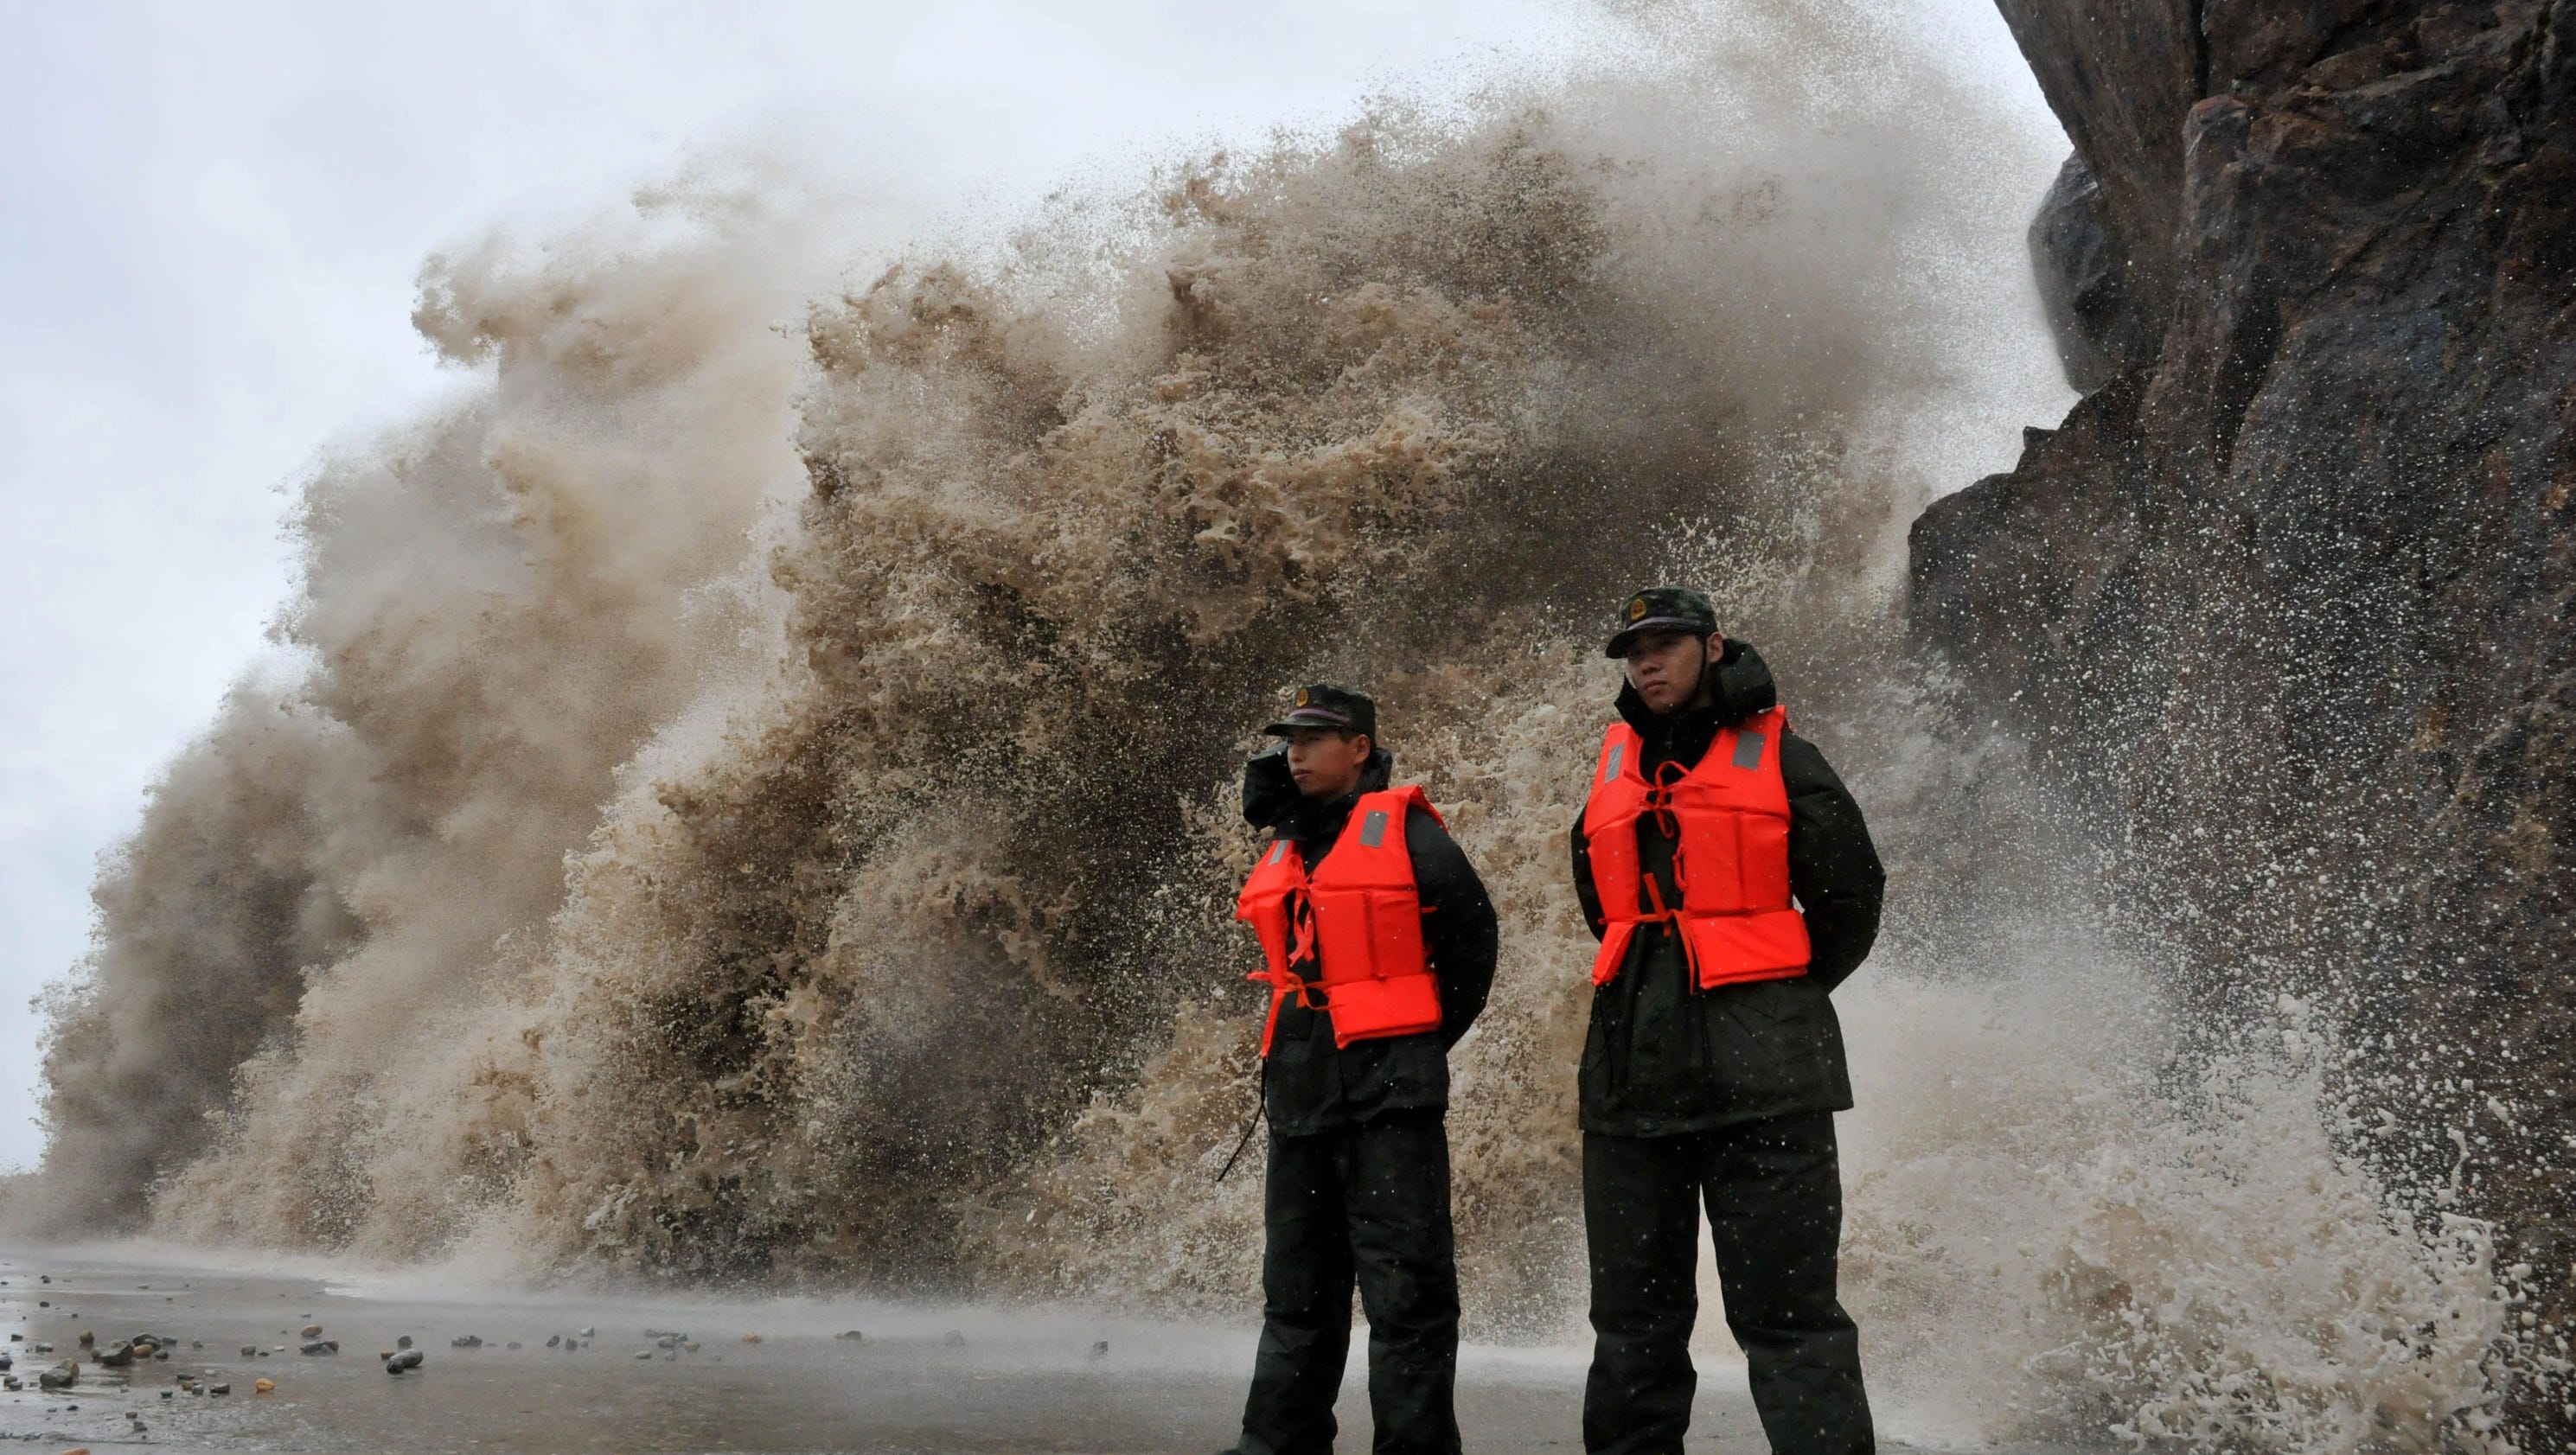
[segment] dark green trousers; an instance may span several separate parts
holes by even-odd
[[[1729,1328],[1747,1357],[1752,1397],[1775,1455],[1871,1455],[1875,1442],[1859,1364],[1856,1326],[1838,1303],[1836,1287],[1842,1197],[1831,1114],[1819,1112],[1764,1119],[1706,1132],[1647,1139],[1586,1133],[1583,1147],[1586,1224],[1596,1348],[1585,1392],[1584,1445],[1595,1455],[1679,1455],[1697,1382],[1687,1346],[1697,1315],[1696,1270],[1700,1207],[1706,1205]]]
[[[1333,1411],[1349,1349],[1355,1283],[1369,1326],[1369,1388],[1376,1455],[1457,1455],[1461,1447],[1454,1406],[1458,1303],[1443,1109],[1386,1112],[1361,1125],[1311,1135],[1271,1137],[1265,1197],[1264,1321],[1238,1449],[1248,1455],[1319,1455],[1331,1451],[1338,1427]]]

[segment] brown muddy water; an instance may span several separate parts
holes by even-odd
[[[1254,1341],[1251,1327],[1149,1321],[1064,1307],[1024,1309],[810,1298],[629,1297],[443,1285],[439,1273],[209,1266],[142,1248],[0,1252],[0,1320],[25,1391],[0,1395],[0,1435],[29,1448],[394,1452],[658,1451],[1212,1452],[1231,1442]],[[1578,1450],[1583,1351],[1573,1346],[1468,1349],[1463,1357],[1459,1405],[1468,1450],[1480,1452]],[[1706,1354],[1691,1449],[1752,1454],[1766,1448],[1744,1393],[1740,1363]],[[78,1354],[82,1330],[104,1345],[148,1332],[177,1340],[171,1357],[112,1371],[83,1358],[80,1383],[68,1392],[39,1392],[34,1373]],[[1364,1374],[1357,1349],[1340,1409],[1345,1449],[1369,1448]],[[407,1334],[427,1355],[421,1370],[388,1377],[377,1357]],[[302,1329],[318,1322],[337,1355],[304,1356]],[[177,1387],[182,1375],[231,1384],[229,1396],[191,1394]],[[675,1331],[699,1347],[660,1349],[654,1336]],[[596,1331],[573,1350],[546,1341]]]

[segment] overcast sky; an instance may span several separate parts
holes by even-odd
[[[0,1169],[33,1163],[36,1020],[26,1002],[79,958],[89,930],[88,885],[98,856],[131,830],[151,776],[211,715],[227,682],[263,650],[262,632],[289,587],[284,494],[324,445],[396,420],[449,387],[407,322],[424,255],[499,221],[581,213],[709,144],[793,136],[832,167],[910,189],[929,207],[1014,205],[1071,176],[1117,176],[1189,146],[1340,120],[1372,89],[1448,94],[1579,51],[1589,30],[1579,5],[1496,0],[781,4],[366,4],[350,0],[71,5],[0,0],[0,485],[0,1128]],[[1883,0],[1934,35],[1965,72],[2043,120],[2046,111],[1987,0]]]

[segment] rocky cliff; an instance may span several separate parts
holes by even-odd
[[[2576,114],[2576,0],[2475,5],[2337,0],[2000,0],[2002,9],[2078,152],[2032,228],[2034,252],[2072,381],[2089,392],[2056,431],[2032,430],[2019,466],[1939,502],[1913,528],[1913,626],[1981,695],[2003,703],[2106,839],[2125,901],[2166,948],[2183,993],[2229,1024],[2287,994],[2329,1010],[2347,1032],[2335,1092],[2355,1115],[2353,1143],[2422,1194],[2419,1214],[2472,1213],[2498,1223],[2507,1284],[2535,1302],[2525,1353],[2564,1354],[2576,1232],[2576,1002],[2568,971],[2576,895]],[[2525,1379],[2516,1404],[2544,1447],[2572,1424],[2547,1376]]]

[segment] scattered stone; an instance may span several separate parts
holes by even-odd
[[[49,1354],[54,1352],[54,1346],[47,1342],[37,1342],[29,1345],[29,1352],[37,1354]]]
[[[595,1337],[595,1326],[585,1326],[577,1331],[578,1336],[586,1340]]]
[[[836,1340],[855,1342],[863,1341],[864,1336],[862,1330],[850,1329],[835,1335]]]
[[[1109,1343],[1106,1339],[1095,1341],[1090,1350],[1090,1357],[1094,1359],[1102,1359],[1107,1357],[1109,1353]]]
[[[339,1351],[339,1343],[335,1340],[312,1340],[301,1345],[299,1352],[307,1356],[323,1356],[336,1355]]]
[[[12,1357],[5,1353],[0,1353],[0,1372],[7,1372],[13,1367],[14,1361]]]
[[[83,1330],[77,1335],[77,1343],[86,1346],[95,1344],[95,1332]]]
[[[681,1349],[690,1353],[697,1353],[702,1346],[696,1341],[682,1341]]]
[[[562,1335],[557,1334],[548,1336],[545,1346],[550,1349],[557,1348],[563,1343]]]
[[[192,1351],[201,1350],[204,1348],[202,1341],[190,1341],[189,1347]]]
[[[254,1394],[265,1394],[272,1393],[276,1387],[274,1381],[265,1377],[254,1379],[253,1390]]]
[[[245,1345],[240,1348],[240,1356],[246,1358],[258,1356],[259,1351],[256,1345]]]
[[[166,1400],[174,1398],[175,1390],[164,1390],[159,1392],[159,1397]]]
[[[206,1392],[211,1396],[219,1397],[228,1395],[233,1391],[230,1382],[217,1382],[206,1387]]]
[[[67,1361],[39,1373],[39,1388],[49,1390],[69,1389],[76,1386],[79,1378],[79,1365],[72,1361]]]
[[[301,1331],[301,1337],[308,1339],[320,1338],[324,1327],[319,1323],[305,1325]]]
[[[661,1335],[655,1340],[656,1346],[662,1349],[671,1349],[677,1347],[682,1341],[682,1336],[675,1333],[667,1333]]]
[[[0,1390],[5,1390],[9,1392],[17,1392],[24,1388],[22,1381],[13,1375],[0,1376]]]
[[[636,1351],[634,1358],[640,1360],[651,1360],[654,1356],[654,1351],[648,1348]]]
[[[122,1368],[130,1366],[134,1357],[134,1347],[123,1341],[118,1341],[97,1352],[98,1362],[105,1367]],[[84,1336],[85,1343],[90,1341]]]
[[[168,1362],[172,1356],[170,1350],[163,1348],[156,1348],[153,1353],[154,1360],[160,1362]]]
[[[943,1336],[942,1342],[945,1347],[955,1348],[964,1347],[967,1341],[961,1331],[952,1329]]]
[[[52,1280],[49,1275],[40,1275],[40,1282],[46,1284],[50,1284]]]
[[[757,1333],[747,1332],[741,1336],[740,1342],[747,1344],[757,1344],[762,1342],[762,1336]]]
[[[387,1359],[385,1366],[389,1374],[398,1375],[404,1372],[421,1368],[425,1361],[425,1353],[417,1349],[408,1349],[397,1352]]]
[[[479,1336],[469,1334],[451,1340],[451,1347],[459,1349],[470,1349],[482,1347],[484,1341]]]
[[[50,1303],[49,1300],[39,1300],[39,1307],[42,1308],[50,1307]]]
[[[515,1351],[521,1349],[522,1345],[519,1341],[509,1341],[505,1346],[507,1350]]]
[[[414,1342],[411,1336],[407,1335],[398,1336],[396,1343],[397,1349],[406,1350],[412,1348]]]

